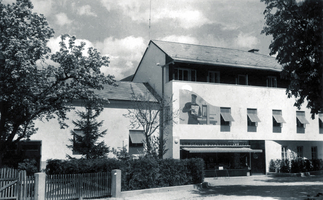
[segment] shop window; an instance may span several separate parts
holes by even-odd
[[[297,146],[297,157],[299,158],[303,158],[303,146]]]
[[[323,113],[319,113],[319,133],[322,134],[323,132]]]
[[[311,152],[312,160],[317,159],[318,159],[317,152],[317,146],[312,146],[311,148]]]
[[[267,87],[277,87],[277,78],[273,76],[268,76],[266,81],[267,83]]]
[[[221,125],[220,131],[221,130],[223,132],[230,132],[231,122],[234,121],[233,117],[231,115],[231,108],[220,108],[221,122],[220,121]]]
[[[306,124],[310,124],[309,123],[305,117],[305,112],[303,111],[296,111],[296,123],[297,133],[305,133]]]
[[[241,85],[248,85],[248,75],[238,75],[238,76],[236,80],[236,84]]]
[[[247,127],[248,125],[247,131],[250,132],[257,132],[258,121],[259,123],[260,121],[260,120],[257,115],[257,109],[247,109]]]
[[[192,81],[196,81],[196,74],[197,76],[196,70],[190,69],[177,68],[176,70],[175,68],[174,75],[173,79],[175,80]]]
[[[81,138],[85,136],[82,130],[78,129],[74,129],[72,133],[73,133],[73,155],[81,155],[80,151],[81,145],[80,140],[81,142]]]
[[[281,133],[281,128],[282,130],[283,123],[286,123],[282,116],[282,111],[280,110],[273,110],[273,119],[272,117],[273,123],[273,132],[276,133]]]
[[[208,74],[208,82],[213,83],[220,83],[220,72],[213,71],[209,71]]]
[[[281,155],[281,159],[284,160],[288,159],[287,154],[287,150],[288,152],[287,146],[282,146]]]

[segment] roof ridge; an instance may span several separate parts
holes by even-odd
[[[243,50],[230,48],[224,47],[219,47],[207,45],[197,44],[186,43],[178,42],[169,41],[159,40],[150,40],[155,43],[155,41],[169,43],[181,44],[185,45],[189,45],[203,47],[207,47],[220,49],[224,49],[238,51],[248,53],[253,53],[251,52],[245,51]],[[264,56],[273,58],[275,58],[269,55],[258,53],[254,53],[252,54],[257,55]]]

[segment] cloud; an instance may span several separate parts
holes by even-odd
[[[59,13],[55,15],[56,20],[56,24],[60,25],[61,26],[67,25],[72,23],[73,21],[69,19],[65,13]]]
[[[89,5],[85,5],[80,7],[77,9],[77,14],[82,15],[92,16],[97,17],[96,13],[95,13],[91,11],[91,6]]]
[[[254,48],[258,45],[259,41],[259,39],[258,38],[247,33],[239,33],[238,37],[234,40],[234,42],[238,47],[249,48]]]
[[[185,9],[180,9],[174,10],[170,9],[156,10],[152,19],[153,22],[159,22],[164,20],[165,19],[169,19],[173,20],[178,23],[179,26],[183,28],[188,29],[197,27],[201,27],[203,25],[211,23],[211,21],[204,16],[204,14],[200,11],[189,8],[183,8]]]
[[[184,43],[193,44],[199,44],[199,43],[198,39],[194,37],[181,35],[182,36],[174,35],[170,35],[162,38],[158,38],[158,40],[174,42]]]
[[[105,69],[104,74],[110,74],[115,76],[117,80],[121,79],[131,74],[133,74],[147,46],[146,43],[142,37],[127,36],[129,37],[118,39],[111,37],[106,38],[103,42],[99,42],[95,43],[95,47],[103,54],[109,56],[110,63],[109,67]]]
[[[42,15],[49,16],[52,12],[53,8],[53,4],[52,0],[35,0],[31,3],[33,3],[34,7],[33,11],[39,14],[44,14]]]
[[[143,2],[128,0],[121,1],[107,0],[101,0],[102,5],[109,11],[114,10],[121,10],[123,14],[128,16],[134,21],[141,23],[148,23],[150,18],[152,23],[162,22],[166,20],[171,20],[175,22],[175,24],[183,28],[188,29],[192,28],[199,27],[205,24],[211,23],[211,21],[203,14],[202,10],[197,10],[194,6],[189,4],[185,0],[170,1],[172,0],[154,1],[150,6],[149,1]]]

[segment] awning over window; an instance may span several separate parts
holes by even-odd
[[[234,120],[230,113],[222,113],[221,111],[221,116],[223,117],[224,121],[228,121],[226,122],[230,121],[234,121]]]
[[[305,117],[306,116],[296,116],[299,121],[303,124],[309,124],[309,123]]]
[[[249,118],[251,121],[252,122],[261,122],[257,115],[258,114],[247,114]]]
[[[143,131],[139,130],[131,130],[129,133],[129,135],[130,139],[133,144],[142,144],[145,139],[145,137]]]
[[[262,153],[262,150],[260,149],[254,149],[242,147],[243,148],[184,148],[182,149],[190,152],[188,153],[250,153]]]
[[[273,116],[277,123],[286,123],[282,116],[281,115],[277,115],[273,114]]]

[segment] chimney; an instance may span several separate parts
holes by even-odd
[[[259,49],[252,49],[247,52],[249,52],[254,53],[259,51]]]

